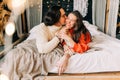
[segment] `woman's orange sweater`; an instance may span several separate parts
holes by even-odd
[[[72,48],[74,51],[75,52],[82,53],[88,50],[89,48],[88,43],[91,42],[91,36],[89,32],[87,32],[86,35],[82,34],[81,35],[79,39],[79,42],[74,44],[74,47]]]

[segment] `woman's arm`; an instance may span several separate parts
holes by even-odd
[[[68,65],[69,59],[74,53],[75,52],[66,45],[64,45],[64,56],[59,60],[57,64],[58,70],[59,75],[65,71]]]
[[[65,54],[69,54],[71,56],[75,53],[73,49],[72,49],[67,45],[66,44],[64,45],[63,46]]]
[[[64,56],[58,61],[57,65],[58,69],[58,73],[59,75],[65,71],[67,67],[70,56],[69,54],[64,54]]]

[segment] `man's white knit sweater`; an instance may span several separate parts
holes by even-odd
[[[31,29],[29,37],[28,36],[27,40],[31,39],[35,39],[36,41],[36,45],[38,49],[39,53],[48,53],[52,51],[56,46],[57,48],[58,43],[59,45],[59,40],[55,35],[55,33],[59,30],[60,30],[61,27],[58,27],[54,25],[52,26],[47,26],[43,23],[40,24],[36,26],[32,29]]]

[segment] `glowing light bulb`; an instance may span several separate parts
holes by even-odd
[[[9,36],[13,35],[13,34],[15,31],[15,24],[12,22],[10,22],[6,25],[5,30],[6,34]]]
[[[0,74],[0,80],[9,80],[7,76],[3,74]]]
[[[15,8],[25,7],[26,0],[12,0],[12,7]]]

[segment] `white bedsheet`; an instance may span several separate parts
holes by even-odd
[[[109,36],[105,34],[100,31],[98,31],[96,26],[92,25],[85,21],[86,22],[84,22],[87,27],[92,35],[93,41],[89,44],[91,48],[91,49],[86,52],[83,54],[77,54],[72,56],[69,60],[68,66],[65,72],[66,73],[86,73],[103,72],[120,71],[120,40],[117,39]],[[57,73],[57,68],[56,66],[48,72]]]

